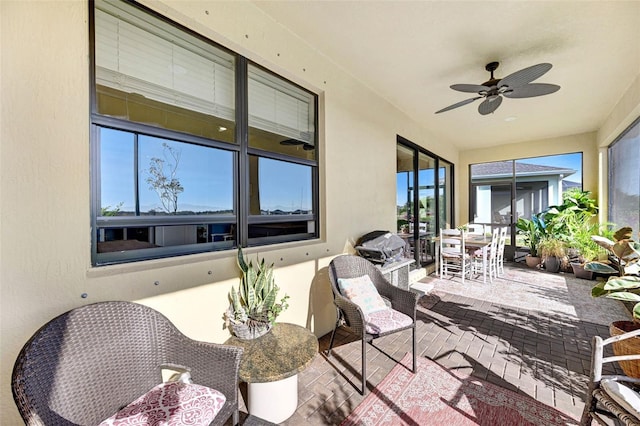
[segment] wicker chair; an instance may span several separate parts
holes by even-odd
[[[637,390],[640,385],[640,378],[617,375],[603,375],[603,365],[617,361],[632,360],[640,360],[640,353],[635,349],[636,354],[604,357],[605,346],[623,344],[627,339],[640,337],[640,329],[604,339],[599,336],[593,336],[591,368],[589,384],[585,405],[581,421],[581,426],[590,426],[593,419],[599,424],[605,426],[610,425],[613,419],[617,419],[625,426],[640,426],[640,419],[638,415],[640,411],[640,395]],[[635,391],[630,389],[633,385],[637,387]]]
[[[21,351],[14,366],[12,381],[13,397],[26,425],[96,425],[162,382],[162,369],[188,370],[194,383],[217,390],[225,395],[226,402],[212,424],[224,424],[232,415],[234,424],[238,424],[238,372],[243,349],[222,345],[195,341],[184,336],[166,317],[149,307],[129,302],[105,302],[92,304],[69,311],[48,322],[34,334]]]
[[[366,392],[366,341],[373,345],[373,339],[405,330],[412,329],[412,349],[413,359],[412,372],[416,372],[416,310],[418,295],[410,291],[401,289],[390,284],[381,273],[369,260],[353,255],[341,255],[332,260],[329,266],[329,274],[334,296],[334,303],[337,309],[337,320],[331,338],[327,356],[331,356],[333,345],[337,328],[343,325],[345,330],[359,337],[362,343],[361,349],[362,369],[362,385],[359,391],[363,396]],[[339,283],[339,279],[351,279],[365,276],[368,275],[380,296],[389,304],[395,314],[401,313],[409,317],[411,322],[402,326],[381,332],[367,332],[367,325],[371,330],[371,324],[367,324],[368,316],[364,314],[361,308],[341,293]]]

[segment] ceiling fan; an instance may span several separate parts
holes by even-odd
[[[502,96],[509,98],[524,98],[540,96],[550,94],[559,90],[560,86],[552,84],[540,83],[530,83],[549,71],[553,66],[549,63],[543,63],[531,66],[515,72],[501,79],[495,78],[493,73],[499,67],[499,62],[492,62],[486,65],[485,69],[491,73],[491,79],[479,85],[473,84],[455,84],[450,86],[451,89],[467,93],[477,93],[479,96],[464,100],[444,108],[436,112],[436,114],[451,110],[465,105],[482,98],[486,99],[479,105],[478,110],[481,115],[486,115],[492,113],[499,107],[502,102]]]

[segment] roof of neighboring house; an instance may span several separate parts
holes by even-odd
[[[472,178],[479,179],[506,177],[511,176],[513,172],[513,161],[508,161],[494,162],[477,164],[471,165],[471,170]],[[515,161],[515,171],[518,176],[532,176],[555,175],[560,175],[564,178],[576,173],[577,170],[558,167],[525,163],[520,161]]]
[[[562,183],[562,187],[563,191],[565,191],[572,188],[582,188],[582,185],[579,183],[571,181],[565,180],[563,180]]]

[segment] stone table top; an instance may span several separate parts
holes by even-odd
[[[294,324],[284,323],[276,323],[270,332],[256,339],[247,340],[234,337],[228,339],[225,344],[236,346],[244,349],[239,372],[240,379],[248,383],[263,383],[285,379],[298,373],[308,366],[318,352],[318,341],[315,335],[305,328]]]

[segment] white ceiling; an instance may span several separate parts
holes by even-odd
[[[445,137],[465,149],[597,131],[640,71],[640,1],[370,1],[255,1],[259,8],[425,127],[435,135]],[[475,95],[451,90],[449,86],[457,83],[480,84],[490,78],[484,66],[493,60],[501,63],[494,76],[501,78],[525,67],[544,62],[552,63],[554,68],[535,82],[561,85],[560,91],[546,96],[524,99],[506,99],[494,114],[482,116],[476,111],[481,100],[435,116],[435,111]]]

